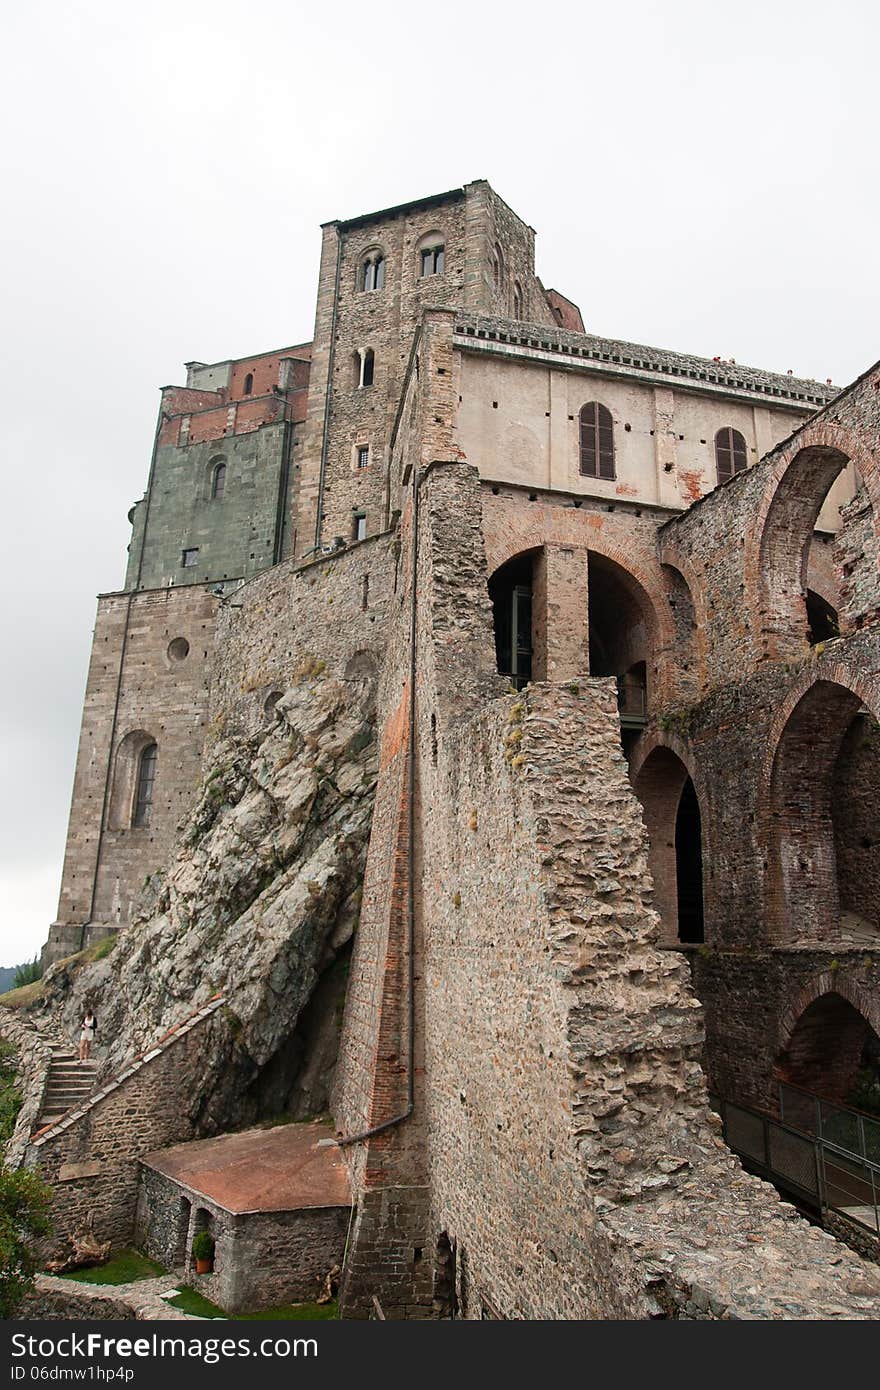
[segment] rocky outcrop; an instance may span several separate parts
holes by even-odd
[[[105,1076],[156,1041],[184,1015],[222,991],[226,996],[225,1027],[213,1030],[197,1129],[211,1130],[258,1117],[267,1098],[274,1114],[305,1093],[311,1106],[325,1106],[333,1060],[324,1029],[309,1020],[308,1037],[317,1036],[321,1056],[314,1062],[296,1028],[321,978],[345,951],[356,926],[377,774],[373,685],[369,678],[335,681],[307,668],[275,706],[272,723],[254,736],[220,739],[210,752],[200,799],[181,829],[180,848],[166,870],[144,884],[142,917],[120,936],[114,950],[102,960],[61,962],[46,973],[44,994],[31,1015],[42,1030],[73,1036],[87,1000],[99,1016]],[[296,1089],[302,1068],[309,1071],[308,1087]],[[333,975],[337,988],[345,973],[338,965]]]

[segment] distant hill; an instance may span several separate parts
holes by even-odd
[[[20,968],[17,966],[12,966],[8,967],[0,967],[0,994],[5,993],[13,987],[16,971]]]

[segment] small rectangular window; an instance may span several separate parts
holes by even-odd
[[[358,469],[363,469],[369,467],[369,445],[358,446],[357,451],[357,465]]]
[[[199,548],[191,548],[182,550],[182,567],[193,567],[197,565],[199,552]]]
[[[359,541],[365,539],[367,535],[367,522],[366,513],[360,512],[353,515],[353,541]]]

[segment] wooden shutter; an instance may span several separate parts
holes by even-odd
[[[608,408],[597,402],[590,402],[582,407],[580,414],[580,474],[612,480],[615,476],[613,425],[611,413]]]

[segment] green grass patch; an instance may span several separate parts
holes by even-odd
[[[45,987],[42,979],[9,991],[0,995],[0,1005],[11,1009],[27,1008],[41,999],[45,996]]]
[[[177,1295],[164,1301],[170,1306],[191,1315],[204,1318],[226,1318],[227,1314],[194,1289],[185,1286]]]
[[[104,1264],[70,1272],[61,1276],[74,1281],[92,1284],[119,1285],[156,1277],[166,1273],[164,1267],[133,1249],[125,1249],[117,1252]]]
[[[339,1316],[337,1300],[325,1304],[307,1303],[282,1306],[256,1312],[245,1312],[233,1315],[227,1314],[197,1291],[186,1286],[174,1297],[165,1301],[171,1306],[190,1315],[205,1318],[225,1318],[239,1321],[262,1320],[337,1320]]]

